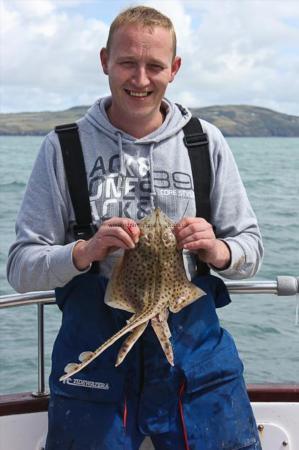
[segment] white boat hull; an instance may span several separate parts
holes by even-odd
[[[263,450],[299,450],[299,403],[282,403],[260,402],[251,404],[260,430],[260,436]],[[44,448],[47,430],[47,412],[37,412],[4,416],[0,417],[0,450],[43,450]],[[153,449],[149,440],[146,439],[140,450],[149,450]]]

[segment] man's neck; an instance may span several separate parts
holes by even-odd
[[[166,115],[165,108],[161,105],[160,109],[155,117],[151,120],[145,119],[146,120],[139,119],[141,120],[136,119],[133,123],[129,122],[122,119],[120,120],[113,114],[113,110],[112,105],[109,105],[106,111],[109,120],[113,126],[120,129],[126,133],[138,139],[142,138],[150,134],[161,126],[165,119]]]

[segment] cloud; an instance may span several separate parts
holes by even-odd
[[[231,1],[221,2],[212,1],[208,2],[192,2],[192,7],[189,13],[200,18],[198,26],[193,26],[192,38],[189,44],[189,49],[181,48],[185,59],[176,93],[184,98],[192,98],[192,106],[205,105],[218,103],[250,103],[273,108],[290,113],[299,113],[298,100],[298,78],[295,73],[298,68],[298,49],[296,44],[299,40],[299,9],[296,2],[288,2],[262,1]],[[188,88],[184,87],[186,78],[188,82]]]
[[[214,104],[254,104],[293,114],[299,114],[299,83],[298,79],[299,67],[298,49],[299,35],[299,10],[297,1],[247,0],[203,0],[198,2],[185,0],[153,1],[142,2],[155,7],[171,17],[177,30],[179,52],[183,59],[183,65],[175,81],[169,86],[168,97],[189,106],[204,106]],[[58,109],[80,104],[90,104],[98,97],[108,93],[107,79],[101,72],[98,55],[99,50],[106,42],[109,24],[104,14],[106,2],[94,2],[93,16],[86,14],[88,1],[35,1],[5,1],[2,7],[2,40],[1,49],[2,89],[2,111]],[[126,1],[119,1],[119,10],[128,5]]]
[[[3,110],[19,108],[29,110],[66,108],[84,100],[90,103],[98,95],[99,91],[106,89],[106,81],[100,70],[99,61],[99,49],[105,43],[108,27],[103,21],[95,19],[85,19],[79,14],[68,15],[65,11],[57,10],[53,2],[29,2],[11,2],[3,8],[3,22],[7,24],[3,36],[1,50],[1,64],[3,83]]]

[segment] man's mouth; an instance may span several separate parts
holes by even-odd
[[[133,97],[137,97],[141,98],[146,97],[150,95],[151,95],[152,91],[148,92],[147,91],[141,92],[129,90],[130,89],[125,89],[125,92],[129,95]]]

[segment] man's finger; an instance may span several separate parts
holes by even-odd
[[[113,227],[110,223],[110,225],[106,225],[102,226],[100,230],[99,237],[100,238],[103,245],[107,246],[107,242],[110,242],[111,239],[116,239],[121,242],[126,246],[129,248],[133,248],[135,247],[135,243],[130,234],[121,226],[117,226],[113,225]]]
[[[215,238],[214,234],[211,233],[210,230],[203,230],[188,235],[182,239],[179,239],[177,243],[180,248],[183,248],[184,245],[189,243],[192,242],[196,242],[204,239],[207,240],[214,240]]]
[[[104,222],[103,226],[104,225],[107,225],[113,227],[120,227],[127,231],[128,234],[133,237],[134,242],[137,243],[139,239],[140,232],[139,228],[137,224],[134,220],[125,218],[114,217]]]
[[[127,225],[127,229],[128,233],[132,236],[134,243],[137,243],[139,241],[140,231],[140,230],[137,224],[134,222],[135,223],[130,223]]]
[[[174,228],[174,232],[177,238],[182,238],[195,232],[198,231],[204,230],[210,228],[211,226],[205,219],[199,218],[185,218],[180,221],[180,222],[176,224]]]
[[[210,238],[203,239],[195,240],[185,243],[182,248],[189,250],[208,250],[212,248],[213,242]]]

